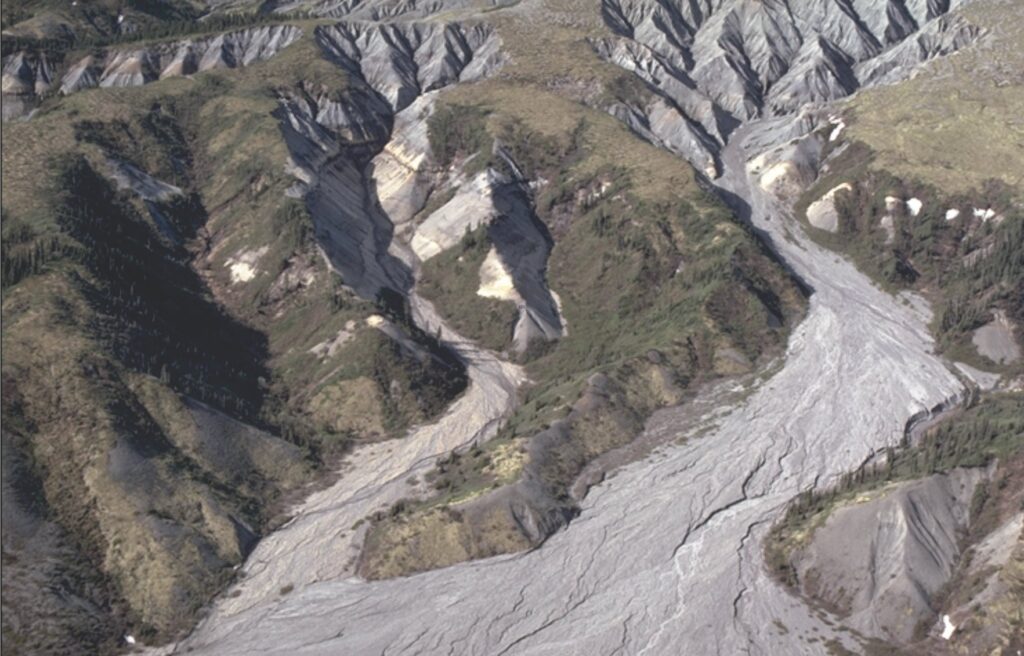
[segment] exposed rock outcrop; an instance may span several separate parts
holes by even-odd
[[[140,86],[160,79],[222,68],[237,68],[270,58],[300,38],[304,31],[295,25],[273,25],[245,29],[207,37],[167,42],[133,48],[116,48],[90,54],[69,64],[58,81],[55,76],[57,69],[44,54],[22,51],[5,58],[3,66],[3,120],[22,116],[34,107],[37,97],[53,89],[59,81],[58,91],[65,95],[92,87],[119,87]]]
[[[533,211],[524,181],[516,181],[493,169],[489,168],[459,186],[452,199],[428,216],[413,232],[409,245],[420,260],[425,260],[458,244],[466,233],[484,225],[488,226],[488,237],[493,245],[492,270],[496,266],[508,279],[515,294],[510,293],[506,300],[513,300],[519,308],[520,314],[513,336],[516,351],[524,351],[532,340],[538,338],[550,340],[561,336],[563,327],[557,305],[546,283],[545,272],[552,245],[550,236]]]
[[[302,36],[302,29],[291,25],[274,25],[237,31],[210,37],[173,42],[130,50],[111,50],[98,57],[90,55],[74,65],[62,80],[60,91],[65,94],[96,85],[103,87],[139,86],[156,80],[221,68],[236,68],[270,58]]]
[[[805,591],[844,616],[849,625],[869,635],[882,635],[901,643],[913,639],[916,623],[933,619],[932,598],[953,575],[960,555],[959,536],[967,527],[971,497],[975,487],[986,475],[983,469],[960,469],[898,486],[869,501],[839,508],[815,533],[810,543],[794,557],[796,568]]]
[[[830,190],[819,199],[810,204],[806,211],[806,217],[809,223],[816,228],[830,232],[837,232],[839,225],[839,218],[835,203],[836,195],[845,191],[850,191],[852,187],[847,183],[843,183]]]
[[[363,161],[358,152],[343,151],[343,143],[334,133],[316,121],[317,109],[308,99],[298,96],[285,96],[276,111],[286,143],[291,153],[288,169],[298,180],[289,193],[304,198],[313,223],[317,240],[331,265],[342,277],[343,282],[365,298],[374,299],[382,288],[405,290],[411,285],[411,275],[406,265],[387,253],[393,226],[375,202],[369,186]],[[372,105],[363,112],[371,116],[376,108]]]
[[[979,353],[993,361],[1002,364],[1014,363],[1021,358],[1021,348],[1016,337],[1017,329],[1012,320],[1004,310],[995,310],[993,320],[973,331],[972,341]]]
[[[317,29],[315,37],[327,57],[351,73],[356,84],[340,101],[294,96],[283,98],[279,114],[292,157],[289,168],[300,181],[292,193],[306,198],[322,248],[345,282],[366,298],[374,298],[382,287],[405,292],[412,287],[412,271],[423,261],[457,244],[467,232],[487,223],[491,240],[514,281],[520,313],[514,339],[517,350],[524,350],[533,338],[554,339],[562,334],[562,324],[556,304],[544,278],[551,239],[533,211],[526,184],[490,168],[466,181],[461,175],[449,182],[454,196],[415,227],[410,221],[420,211],[437,183],[426,123],[433,110],[437,90],[451,84],[477,80],[491,74],[502,62],[497,34],[488,25],[343,23]],[[365,165],[366,152],[349,146],[348,137],[379,137],[383,132],[389,139],[365,143],[374,157]]]
[[[45,93],[51,86],[55,72],[53,64],[45,54],[26,51],[21,51],[4,57],[0,79],[2,82],[2,120],[8,120],[28,114],[35,105],[39,96]]]
[[[470,82],[488,76],[501,64],[500,41],[493,29],[484,23],[471,26],[451,23],[365,24],[344,22],[333,26],[316,28],[315,37],[327,57],[370,86],[397,112],[407,107],[421,94],[458,82]]]
[[[266,0],[262,5],[263,11],[286,12],[300,10],[307,11],[318,16],[367,21],[386,21],[400,17],[404,19],[422,19],[446,11],[494,8],[515,4],[513,0],[487,0],[483,3],[472,0],[276,0]]]
[[[682,155],[710,175],[718,175],[718,151],[738,124],[752,118],[790,113],[805,104],[833,101],[869,84],[890,83],[906,77],[914,66],[928,59],[953,52],[976,39],[980,31],[958,15],[946,15],[961,2],[920,2],[909,5],[899,0],[844,3],[806,3],[792,10],[787,3],[723,0],[679,5],[661,0],[603,0],[602,9],[606,22],[620,37],[594,42],[599,55],[638,75],[655,94],[648,102],[615,103],[608,109],[640,134]]]
[[[395,142],[387,152],[393,172],[381,174],[375,184],[372,157],[385,148],[398,114],[423,94],[459,81],[479,79],[500,64],[497,35],[485,24],[466,28],[458,24],[420,24],[370,25],[358,23],[341,23],[316,29],[315,38],[327,58],[341,66],[353,76],[353,84],[342,95],[333,97],[327,93],[282,96],[278,116],[292,157],[287,168],[299,180],[289,193],[306,200],[322,250],[346,283],[366,298],[374,299],[383,287],[404,292],[412,287],[411,266],[389,252],[395,225],[387,212],[395,210],[402,220],[412,215],[425,198],[427,193],[401,179],[411,160],[414,170],[423,160],[427,149],[425,125],[418,125],[428,115],[430,99],[426,95],[403,125],[412,125],[418,133],[407,148]],[[387,199],[401,198],[398,205],[377,202],[377,186],[384,182]],[[387,190],[388,179],[397,177],[398,190]]]

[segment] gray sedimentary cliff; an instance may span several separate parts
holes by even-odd
[[[869,84],[894,82],[905,77],[922,61],[952,52],[975,40],[979,31],[958,15],[945,15],[962,3],[955,1],[906,2],[902,0],[788,3],[733,0],[681,3],[662,0],[603,0],[602,9],[607,24],[619,37],[594,42],[598,54],[640,77],[654,94],[649,99],[621,100],[608,109],[642,135],[683,156],[715,178],[719,170],[718,151],[740,122],[760,117],[790,113],[807,104],[825,102],[846,96]]]
[[[911,641],[916,623],[934,619],[933,599],[953,574],[959,561],[961,534],[967,527],[971,495],[984,474],[982,469],[962,469],[903,484],[869,501],[840,508],[816,531],[812,540],[795,558],[797,572],[807,592],[845,616],[847,624],[869,635],[881,635],[900,642]]]
[[[273,25],[246,29],[205,37],[158,43],[135,47],[113,48],[92,53],[58,68],[43,54],[27,51],[15,53],[5,58],[3,65],[3,116],[5,120],[27,114],[36,104],[39,96],[55,91],[65,95],[92,87],[121,87],[140,86],[160,79],[222,68],[237,68],[270,58],[300,38],[304,31],[295,25]]]

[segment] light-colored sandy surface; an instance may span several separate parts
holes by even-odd
[[[1021,348],[1015,337],[1015,327],[1012,322],[1003,311],[996,311],[993,321],[977,329],[972,336],[972,341],[979,353],[997,363],[1013,363],[1021,358]]]
[[[516,388],[526,379],[520,368],[502,361],[458,336],[445,326],[429,303],[414,296],[412,305],[418,324],[434,334],[441,325],[442,336],[468,364],[470,386],[466,393],[455,402],[441,420],[414,430],[404,438],[358,447],[344,463],[339,480],[334,485],[311,496],[296,509],[290,522],[261,541],[244,566],[241,581],[222,597],[213,610],[213,616],[202,625],[232,623],[236,614],[251,607],[273,608],[287,600],[280,593],[289,586],[300,588],[315,582],[351,576],[365,528],[354,525],[377,510],[386,510],[393,503],[416,492],[409,479],[422,480],[424,474],[432,468],[437,457],[445,455],[454,449],[491,436],[500,421],[516,404]]]
[[[810,224],[817,228],[831,232],[836,232],[838,228],[838,214],[835,205],[835,197],[839,192],[851,190],[851,184],[843,183],[828,191],[824,196],[810,204],[805,213]]]

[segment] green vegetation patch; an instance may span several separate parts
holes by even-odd
[[[476,293],[480,285],[479,270],[492,245],[487,235],[487,226],[481,226],[474,231],[468,231],[458,246],[433,257],[423,265],[418,283],[419,291],[444,311],[456,330],[483,346],[496,351],[503,351],[509,346],[518,316],[518,310],[514,302],[482,297]]]
[[[491,141],[486,129],[486,112],[478,106],[452,104],[440,104],[428,119],[428,140],[435,160],[443,167],[448,167],[458,158],[464,159],[481,151],[485,151],[485,157],[489,156],[489,148]]]
[[[979,188],[961,193],[948,194],[918,180],[900,178],[872,167],[877,155],[862,143],[853,143],[831,162],[828,173],[805,193],[795,207],[802,221],[808,205],[831,189],[846,182],[852,189],[836,193],[835,202],[839,227],[834,234],[806,226],[813,238],[828,247],[848,255],[861,269],[887,290],[914,289],[926,294],[936,308],[933,329],[941,349],[949,355],[982,368],[1012,374],[1022,365],[1001,365],[980,356],[971,344],[972,332],[992,319],[994,310],[1002,310],[1019,326],[1024,325],[1024,257],[1024,217],[1018,192],[997,179],[986,180]],[[903,202],[913,197],[921,201],[921,210],[915,217]],[[975,216],[974,210],[990,211],[988,220]],[[947,219],[949,209],[959,213],[955,218]],[[889,229],[882,225],[883,217],[888,217]]]

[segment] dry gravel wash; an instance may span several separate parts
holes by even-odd
[[[299,589],[314,582],[353,576],[366,527],[363,519],[422,489],[424,475],[434,467],[437,458],[472,443],[489,439],[516,404],[517,388],[526,380],[522,369],[478,347],[447,327],[429,302],[413,294],[410,301],[417,325],[435,335],[440,330],[442,339],[466,362],[470,381],[468,389],[437,422],[416,428],[407,437],[358,447],[344,463],[338,481],[328,488],[313,494],[294,510],[294,518],[261,541],[247,560],[239,583],[221,597],[198,630],[200,634],[246,623],[281,604],[288,589]],[[241,612],[262,605],[250,615],[236,616]],[[419,481],[419,485],[410,485],[411,478]]]
[[[785,214],[746,179],[742,145],[753,132],[776,129],[778,122],[745,127],[724,154],[723,187],[753,202],[752,221],[768,233],[792,268],[815,288],[808,316],[792,337],[783,369],[717,422],[718,428],[681,445],[665,447],[646,460],[629,465],[589,493],[580,517],[536,551],[471,563],[401,579],[370,583],[351,578],[320,582],[233,616],[214,615],[183,646],[198,654],[588,654],[740,654],[825,653],[823,642],[834,631],[768,578],[759,546],[771,523],[799,490],[830,480],[864,461],[876,450],[899,442],[909,417],[962,394],[961,385],[933,353],[923,304],[895,298],[878,290],[849,263],[811,243]],[[326,567],[316,550],[298,548],[320,532],[333,534],[349,525],[320,521],[312,515],[295,520],[308,528],[287,530],[268,539],[256,559],[297,550],[302,561],[287,561],[293,572]],[[669,412],[661,412],[649,430],[687,431]],[[456,407],[451,415],[461,424],[466,416],[489,413]],[[373,489],[373,464],[357,476]],[[346,501],[322,499],[311,504],[331,508]]]

